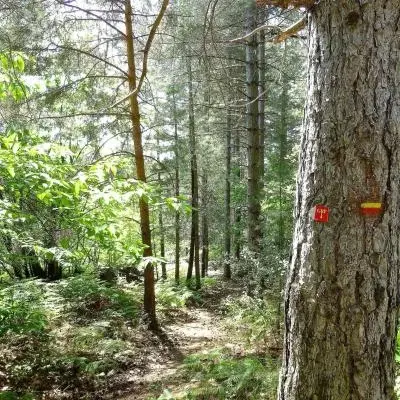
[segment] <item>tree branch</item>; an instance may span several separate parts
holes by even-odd
[[[273,43],[280,43],[284,41],[291,36],[295,34],[305,27],[307,22],[307,18],[305,15],[303,18],[292,25],[279,34],[273,39]]]
[[[258,6],[270,5],[282,8],[295,7],[304,7],[308,8],[312,7],[315,3],[317,1],[313,0],[256,0]]]
[[[126,96],[109,107],[107,109],[115,107],[127,100],[132,96],[136,96],[139,92],[141,88],[146,77],[149,52],[157,30],[160,24],[169,3],[169,0],[163,0],[160,10],[153,24],[148,37],[143,53],[144,53],[142,71],[139,81],[135,89]]]

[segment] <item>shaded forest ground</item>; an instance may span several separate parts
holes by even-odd
[[[71,278],[56,284],[33,281],[23,282],[3,290],[2,308],[14,310],[3,318],[3,330],[0,341],[0,399],[118,399],[122,400],[187,399],[271,399],[275,398],[280,352],[280,340],[273,307],[269,307],[267,302],[246,296],[243,287],[237,282],[226,282],[216,272],[214,276],[203,280],[203,288],[198,292],[190,290],[184,285],[177,287],[170,281],[157,284],[158,311],[162,331],[156,334],[149,332],[140,322],[141,285],[120,284],[109,286],[89,275]]]
[[[201,301],[176,312],[164,321],[164,326],[159,338],[168,345],[168,350],[161,361],[147,365],[146,372],[137,378],[132,387],[125,388],[132,391],[127,395],[121,396],[119,400],[188,399],[223,399],[228,398],[247,399],[275,399],[276,374],[279,363],[280,349],[276,337],[263,337],[262,344],[259,337],[251,339],[245,326],[235,325],[229,308],[244,296],[244,289],[239,282],[226,281],[217,273],[215,277],[215,284],[206,287],[201,293]]]

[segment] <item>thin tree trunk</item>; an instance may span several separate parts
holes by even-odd
[[[246,111],[246,123],[248,138],[248,245],[249,249],[256,257],[259,255],[261,247],[261,202],[260,171],[260,131],[258,125],[258,104],[256,100],[258,95],[257,47],[256,35],[254,35],[246,42],[246,98],[247,102]],[[251,32],[257,27],[257,10],[255,1],[251,1],[246,10],[246,34]]]
[[[163,219],[162,208],[160,208],[158,217],[159,221],[158,220],[159,224],[160,246],[160,256],[163,260],[161,262],[161,277],[164,281],[165,280],[167,279],[167,275],[166,264],[164,260],[165,258],[165,237]],[[160,162],[159,145],[159,139],[157,135],[157,161]],[[158,172],[158,182],[161,188],[161,172]]]
[[[187,65],[188,73],[189,101],[189,135],[191,159],[192,198],[192,226],[191,247],[191,251],[193,245],[194,259],[194,264],[196,283],[196,289],[199,289],[201,285],[200,276],[199,244],[199,199],[198,176],[197,159],[196,144],[195,129],[194,106],[193,87],[192,80],[193,80],[190,57],[188,57]]]
[[[195,237],[195,227],[193,223],[193,217],[191,223],[190,245],[189,252],[188,267],[186,281],[187,279],[187,284],[190,284],[193,276],[194,257]],[[192,188],[192,192],[193,194],[193,190]]]
[[[227,279],[231,279],[231,211],[231,158],[232,126],[232,122],[231,111],[228,107],[227,114],[226,139],[226,147],[225,182],[225,225],[224,268],[224,277]]]
[[[400,103],[399,56],[400,40],[399,31],[400,9],[398,0],[365,2],[361,5],[350,0],[318,2],[309,14],[309,47],[308,98],[306,107],[297,190],[296,224],[293,247],[293,256],[288,276],[285,300],[285,336],[279,400],[385,400],[394,399],[394,360],[399,291],[400,175],[399,107]],[[310,209],[317,204],[323,204],[330,208],[329,222],[325,223],[314,222],[310,216]],[[365,202],[383,203],[381,212],[374,216],[364,216],[360,206]]]
[[[240,261],[241,253],[241,245],[242,239],[241,228],[241,224],[242,212],[240,204],[236,206],[234,212],[234,219],[235,223],[234,228],[234,238],[233,236],[235,259]],[[240,134],[238,130],[236,130],[235,135],[234,145],[235,165],[235,177],[236,185],[239,186],[241,185],[242,175],[242,160],[240,142]]]
[[[265,78],[266,70],[265,43],[266,39],[264,30],[258,32],[257,56],[258,72],[258,97],[259,95],[258,104],[258,126],[260,137],[260,147],[259,152],[260,166],[259,170],[260,178],[260,191],[262,191],[264,186],[265,168],[264,158],[265,150],[265,116],[266,84],[266,76]]]
[[[174,146],[175,162],[174,166],[175,170],[175,195],[178,200],[180,193],[180,182],[179,159],[179,153],[178,130],[178,124],[175,93],[173,95],[173,107],[174,129]],[[175,215],[175,282],[178,286],[180,282],[180,214],[178,210]]]
[[[287,47],[285,42],[284,47],[282,66],[282,90],[280,98],[280,120],[278,132],[279,152],[278,170],[279,188],[279,211],[278,228],[276,241],[278,245],[279,257],[280,265],[284,265],[283,263],[287,256],[287,251],[285,251],[286,226],[287,216],[284,207],[284,191],[286,184],[286,179],[288,167],[287,157],[288,145],[288,116],[289,98],[288,94],[289,90],[289,81],[287,73]],[[281,328],[282,301],[279,295],[279,299],[277,307],[277,332],[280,332]],[[279,269],[277,272],[278,280],[278,293],[282,293],[284,282],[284,274]]]
[[[137,179],[142,182],[146,182],[145,166],[142,143],[142,137],[138,99],[138,93],[129,96],[132,129]],[[136,89],[137,85],[135,60],[134,43],[133,39],[132,14],[131,0],[125,0],[125,18],[126,36],[128,71],[129,89],[131,93]],[[158,327],[156,316],[155,299],[154,274],[154,267],[152,263],[148,262],[144,271],[144,309],[149,325],[149,329],[156,330]],[[139,201],[140,219],[141,237],[142,241],[145,246],[143,257],[152,257],[152,250],[149,207],[147,202],[142,197]]]
[[[206,172],[207,171],[203,170],[202,179],[202,235],[201,233],[202,241],[202,245],[201,268],[201,276],[204,277],[206,276],[208,272],[209,236],[208,227],[207,204],[207,198],[208,184]]]

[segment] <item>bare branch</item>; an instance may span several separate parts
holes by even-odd
[[[263,26],[258,27],[252,31],[241,37],[230,40],[229,43],[234,43],[247,42],[253,35],[262,30],[268,30],[266,29],[274,30],[278,30],[282,29],[278,26],[276,25],[261,25]]]
[[[289,27],[279,34],[273,39],[273,43],[280,43],[284,41],[291,36],[294,35],[306,26],[307,21],[307,17],[306,16],[301,19]]]
[[[314,0],[255,0],[257,1],[257,5],[260,6],[270,5],[282,8],[295,7],[303,7],[310,8],[314,5],[316,1]]]
[[[58,1],[58,3],[71,8],[76,9],[94,17],[98,20],[103,22],[117,32],[124,37],[126,36],[124,32],[120,30],[106,19],[99,15],[89,10],[80,7],[70,3],[65,3],[59,0]]]
[[[160,24],[169,3],[169,0],[163,0],[160,10],[153,24],[148,37],[143,53],[144,53],[142,71],[139,81],[135,89],[126,96],[106,109],[109,109],[117,106],[129,99],[132,96],[136,96],[139,92],[141,88],[146,77],[149,52],[157,30]]]

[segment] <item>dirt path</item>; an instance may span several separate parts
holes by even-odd
[[[227,339],[224,327],[224,318],[221,312],[221,303],[228,295],[239,296],[241,292],[240,288],[231,283],[227,283],[219,279],[217,285],[207,291],[201,308],[190,308],[163,326],[162,340],[168,341],[171,345],[169,354],[163,362],[156,361],[148,367],[145,374],[134,382],[135,386],[130,394],[117,399],[122,400],[146,400],[150,398],[158,398],[166,388],[175,393],[187,389],[188,383],[179,382],[179,371],[185,358],[189,355],[208,351],[223,346]]]

